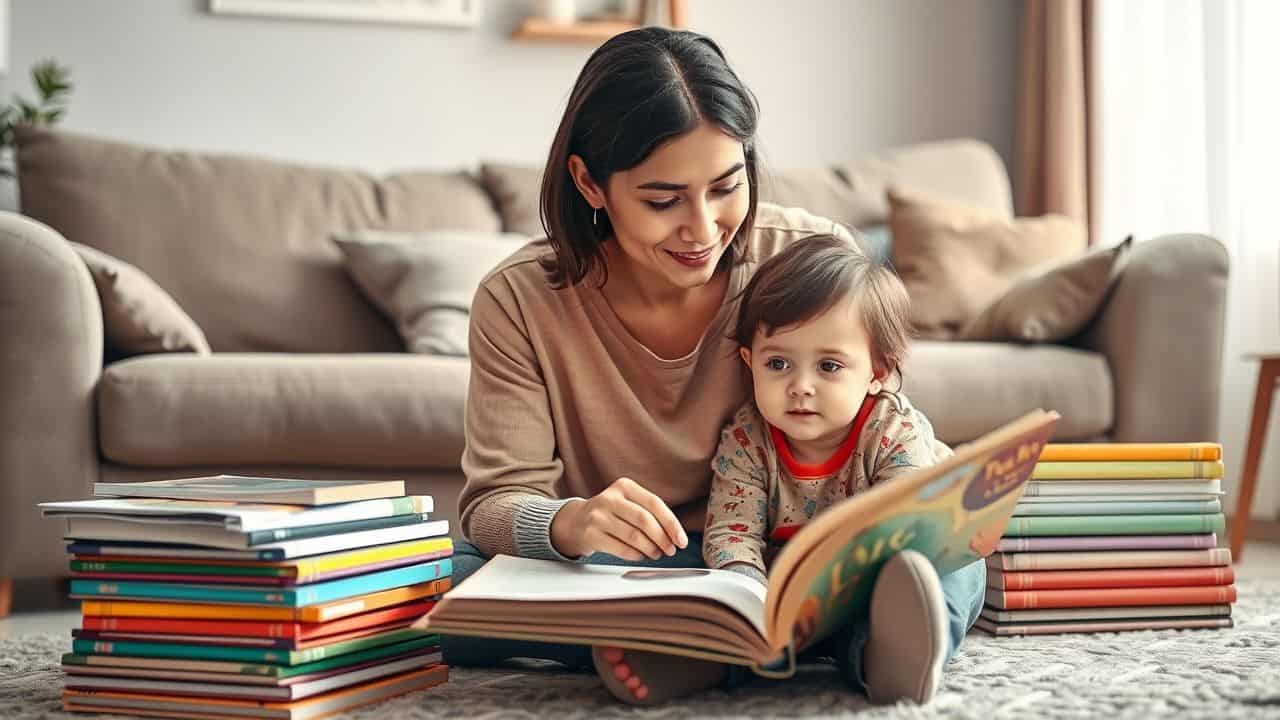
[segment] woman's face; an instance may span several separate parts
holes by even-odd
[[[745,218],[749,205],[749,191],[743,143],[705,122],[693,130],[660,146],[641,164],[629,170],[616,172],[610,178],[603,204],[613,225],[615,246],[607,249],[611,266],[621,259],[636,279],[658,291],[692,289],[708,283]]]

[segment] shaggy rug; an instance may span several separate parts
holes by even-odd
[[[635,708],[614,703],[592,675],[561,672],[548,664],[528,664],[493,670],[455,669],[446,685],[355,711],[343,717],[362,719],[422,720],[445,717],[591,719],[595,718],[762,717],[954,718],[1229,718],[1280,717],[1280,582],[1241,581],[1232,630],[1157,631],[1029,638],[997,638],[971,633],[947,669],[944,687],[929,706],[874,707],[839,687],[830,669],[810,666],[790,681],[758,684],[729,693],[716,691],[658,708]],[[5,717],[17,720],[78,717],[61,711],[59,655],[69,648],[69,636],[36,635],[0,641],[0,707]]]

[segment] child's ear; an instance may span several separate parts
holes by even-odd
[[[751,366],[751,352],[750,348],[744,347],[739,347],[739,353],[741,358],[748,368],[748,370]]]

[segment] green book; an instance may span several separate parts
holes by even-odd
[[[73,639],[72,652],[81,654],[123,655],[143,657],[234,661],[295,666],[337,656],[423,637],[426,632],[413,628],[403,628],[354,639],[293,651],[276,649],[152,642],[112,641]]]
[[[1109,515],[1158,515],[1181,514],[1210,514],[1222,512],[1220,499],[1202,500],[1139,501],[1106,501],[1100,498],[1092,498],[1088,500],[1046,503],[1020,503],[1015,507],[1014,516],[1042,515],[1065,516]]]
[[[368,649],[312,662],[292,666],[260,663],[245,663],[210,661],[198,661],[198,665],[193,666],[187,661],[178,660],[173,663],[172,668],[225,673],[229,675],[247,675],[286,678],[334,669],[365,662],[438,647],[440,638],[438,634],[428,634],[408,641]],[[121,656],[108,656],[89,653],[64,653],[61,659],[63,665],[87,665],[113,667],[155,667],[155,659]]]
[[[1214,514],[1063,516],[1034,516],[1012,517],[1007,526],[1004,535],[1011,537],[1042,536],[1117,535],[1184,534],[1221,533],[1225,527],[1224,515]]]

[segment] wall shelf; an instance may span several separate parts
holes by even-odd
[[[618,34],[640,27],[638,22],[597,20],[591,21],[579,21],[572,23],[558,23],[536,17],[528,17],[511,36],[516,40],[586,42],[601,43]]]

